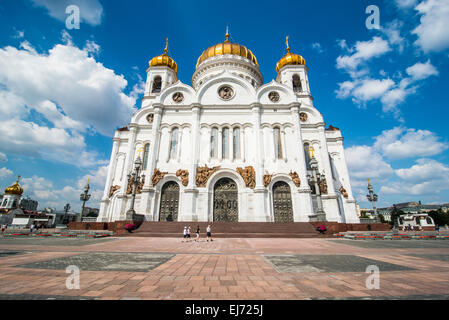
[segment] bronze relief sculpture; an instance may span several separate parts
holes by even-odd
[[[252,166],[248,166],[243,169],[239,167],[236,170],[242,177],[245,182],[246,186],[252,189],[254,189],[256,184],[255,181],[255,171],[253,167]]]
[[[299,116],[300,116],[300,121],[303,122],[307,121],[308,117],[306,113],[302,112],[301,112]]]
[[[289,174],[292,179],[292,180],[297,187],[300,187],[301,182],[298,174],[296,173],[298,172],[293,172],[291,170]]]
[[[343,197],[347,199],[348,198],[348,194],[346,190],[342,185],[339,190],[343,196]]]
[[[320,180],[319,185],[321,195],[322,194],[327,194],[328,192],[328,188],[327,184],[326,179],[322,179],[324,180]]]
[[[272,176],[274,175],[270,174],[265,174],[263,177],[264,186],[267,187],[270,183],[272,179]]]
[[[154,169],[154,172],[152,178],[152,182],[153,186],[156,186],[161,179],[167,174],[169,173],[167,172],[162,172],[158,169]]]
[[[210,176],[220,168],[220,166],[215,166],[217,167],[210,168],[206,165],[203,167],[199,167],[197,168],[196,177],[196,185],[199,187],[206,187],[206,184]]]
[[[112,186],[111,185],[109,193],[109,197],[113,197],[112,196],[115,192],[116,191],[120,189],[120,186],[116,185]]]
[[[189,174],[188,170],[184,170],[179,169],[176,173],[176,176],[180,177],[181,181],[184,187],[188,185],[189,178]]]

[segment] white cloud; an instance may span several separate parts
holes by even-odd
[[[322,52],[323,54],[324,50],[320,43],[316,42],[314,44],[313,42],[311,46],[313,50],[317,51],[317,53],[321,54]]]
[[[88,54],[99,51],[98,45],[91,41],[87,43],[85,49],[81,50],[71,44],[54,46],[47,54],[38,54],[28,41],[21,44],[22,50],[10,46],[0,49],[0,133],[0,151],[4,151],[36,157],[44,156],[49,159],[87,166],[105,162],[97,160],[95,152],[87,152],[83,135],[89,130],[96,131],[104,135],[112,135],[116,127],[121,126],[128,121],[135,110],[134,106],[137,98],[142,92],[142,78],[133,88],[128,96],[123,91],[127,86],[127,82],[122,75],[116,75],[114,71],[106,68]],[[30,119],[31,110],[35,111],[40,116]]]
[[[339,84],[339,88],[336,92],[338,98],[345,98],[349,96],[353,96],[353,102],[359,106],[363,106],[368,101],[380,98],[390,89],[395,85],[394,81],[390,79],[384,79],[380,80],[376,79],[358,79],[351,81],[346,81]]]
[[[449,1],[445,0],[428,0],[422,2],[414,8],[421,14],[420,23],[412,32],[412,33],[417,35],[418,39],[415,41],[415,45],[421,48],[425,53],[430,52],[440,52],[449,48],[449,34],[447,31],[447,26],[449,19]]]
[[[79,7],[80,13],[80,18],[82,22],[85,22],[93,26],[96,26],[101,24],[103,12],[103,8],[101,4],[98,0],[31,0],[37,6],[45,7],[48,11],[48,14],[52,17],[64,23],[69,15],[66,12],[66,8],[71,5],[75,5]]]
[[[7,162],[8,160],[7,156],[3,153],[0,152],[0,162]]]
[[[342,69],[347,72],[353,77],[359,77],[361,73],[363,74],[367,73],[363,70],[358,70],[359,66],[372,58],[379,57],[388,52],[392,50],[391,49],[387,41],[379,37],[374,37],[369,41],[357,41],[353,49],[351,50],[355,52],[351,55],[346,55],[337,57],[337,68]],[[341,41],[339,46],[346,45],[345,41],[342,45]]]
[[[395,0],[395,4],[396,4],[398,8],[402,9],[406,9],[414,7],[417,4],[418,0]]]
[[[413,80],[422,80],[429,77],[433,75],[437,76],[439,73],[435,67],[430,63],[429,59],[426,63],[417,63],[414,65],[406,69],[407,74],[411,76]]]
[[[439,141],[439,137],[435,135],[435,133],[425,130],[408,129],[403,127],[397,127],[390,130],[383,131],[381,135],[377,137],[374,146],[375,149],[380,151],[387,157],[391,159],[401,159],[413,157],[417,157],[437,155],[447,149],[449,145],[446,143]]]
[[[2,179],[10,176],[14,173],[13,172],[5,167],[1,167],[3,168],[0,168],[0,179]]]
[[[411,182],[421,182],[426,181],[432,179],[440,179],[443,177],[449,177],[449,168],[443,164],[437,161],[430,159],[423,158],[417,160],[415,165],[409,168],[395,170],[396,175],[402,179]]]
[[[406,42],[405,38],[402,37],[400,33],[400,29],[402,26],[402,22],[398,21],[399,20],[394,20],[386,25],[386,27],[381,27],[381,31],[388,39],[389,44],[390,44],[397,47],[400,53],[402,53]]]

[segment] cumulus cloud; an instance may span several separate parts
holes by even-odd
[[[416,6],[418,0],[395,0],[395,4],[396,4],[398,8],[403,9],[408,9]]]
[[[101,4],[98,0],[31,0],[35,5],[46,8],[50,16],[60,21],[65,23],[68,16],[66,12],[66,8],[71,5],[75,5],[79,7],[80,13],[80,20],[93,26],[96,26],[101,24],[103,13],[103,8]]]
[[[397,127],[390,130],[383,131],[381,135],[375,138],[374,148],[382,152],[382,154],[391,159],[401,159],[413,157],[431,156],[439,154],[449,147],[447,143],[438,141],[441,139],[434,133],[427,130],[418,130],[411,128]]]
[[[118,75],[90,56],[90,53],[98,52],[99,48],[94,42],[88,42],[84,50],[77,48],[67,39],[67,45],[57,44],[46,54],[38,53],[27,41],[23,42],[20,49],[9,46],[0,50],[0,150],[36,157],[47,157],[51,159],[81,165],[104,164],[102,160],[97,160],[95,152],[87,151],[83,134],[91,131],[111,136],[117,126],[125,124],[135,110],[134,106],[137,98],[142,91],[140,81],[127,96],[124,92],[127,82],[122,75]]]
[[[8,160],[7,156],[3,153],[0,152],[0,162],[7,162]]]
[[[2,179],[10,176],[14,173],[13,172],[5,167],[1,167],[3,168],[0,168],[0,179]]]
[[[417,63],[414,65],[406,69],[407,74],[410,75],[413,80],[422,80],[434,75],[436,77],[439,73],[435,67],[430,63],[430,60],[426,61],[428,62],[422,63]]]
[[[394,81],[390,79],[384,79],[380,80],[376,79],[371,79],[359,79],[351,81],[346,81],[339,84],[339,88],[337,91],[337,98],[345,98],[351,96],[354,103],[360,106],[364,106],[366,102],[375,99],[382,97],[388,90],[394,86]]]
[[[443,164],[439,162],[432,159],[423,158],[417,160],[415,165],[414,165],[409,168],[395,170],[396,175],[402,179],[406,181],[413,182],[421,182],[426,181],[432,179],[440,179],[443,177],[449,177],[449,168]]]
[[[417,35],[418,39],[415,41],[415,45],[422,49],[425,53],[432,52],[440,52],[449,48],[449,34],[447,31],[447,24],[449,20],[449,1],[445,0],[425,0],[415,7],[421,17],[420,24],[411,32]]]

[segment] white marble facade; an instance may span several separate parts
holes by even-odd
[[[293,222],[309,222],[316,210],[316,198],[307,182],[309,152],[305,152],[305,144],[312,147],[319,166],[319,171],[325,175],[327,184],[327,194],[321,195],[327,221],[358,223],[355,201],[353,197],[345,158],[341,131],[335,128],[326,129],[322,114],[314,107],[309,85],[306,64],[284,64],[278,72],[277,79],[265,84],[256,60],[250,57],[245,47],[237,45],[238,53],[217,49],[204,60],[200,60],[194,73],[191,86],[183,83],[177,79],[177,66],[173,66],[174,61],[165,54],[160,56],[159,63],[151,63],[147,71],[146,89],[141,108],[133,116],[128,126],[115,132],[107,179],[101,204],[98,221],[106,222],[126,219],[126,214],[131,202],[131,195],[127,193],[127,176],[133,169],[134,162],[140,153],[144,165],[145,183],[136,197],[135,210],[149,221],[160,221],[161,191],[166,183],[172,181],[179,185],[178,221],[214,221],[214,185],[222,178],[229,178],[236,183],[238,191],[238,222],[266,222],[275,221],[273,203],[273,185],[280,180],[290,187]],[[198,186],[196,182],[197,168],[207,166],[211,168],[218,167],[203,186]],[[237,170],[239,168],[253,167],[255,174],[254,184],[249,187]],[[152,178],[155,169],[167,173],[153,186]],[[188,183],[183,183],[176,173],[179,169],[188,171]],[[296,172],[300,179],[299,187],[293,182],[290,172]],[[270,184],[264,183],[264,175],[271,175]]]

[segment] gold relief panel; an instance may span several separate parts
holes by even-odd
[[[188,185],[189,177],[189,172],[188,170],[184,170],[179,169],[176,173],[176,176],[180,177],[181,181],[184,187]]]
[[[346,190],[342,185],[339,190],[340,192],[343,196],[343,197],[347,199],[348,198],[348,194]]]
[[[156,186],[159,182],[168,172],[162,172],[158,169],[154,169],[154,172],[152,178],[152,182],[153,186]]]
[[[291,170],[289,174],[292,179],[292,180],[297,187],[300,187],[301,181],[298,174],[296,173],[298,172],[293,172]]]
[[[256,184],[255,181],[255,171],[253,167],[252,166],[248,166],[244,168],[246,169],[238,168],[236,170],[242,177],[245,182],[246,186],[252,189],[254,189]]]
[[[266,187],[271,183],[272,177],[274,175],[270,174],[265,174],[263,177],[264,186]]]
[[[206,165],[203,167],[199,167],[197,168],[196,177],[196,183],[197,187],[206,187],[206,184],[210,176],[220,168],[220,166],[215,166],[217,167],[210,168]]]
[[[116,191],[120,189],[120,186],[116,185],[112,186],[111,185],[109,193],[109,197],[113,197],[112,196],[115,192]]]

